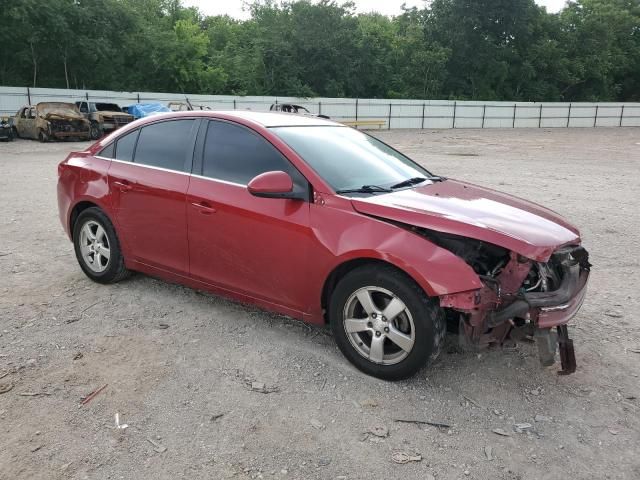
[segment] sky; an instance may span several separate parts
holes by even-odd
[[[243,0],[183,0],[183,4],[190,6],[197,6],[205,15],[220,15],[227,14],[232,17],[245,20],[248,16],[247,12],[243,10]],[[417,6],[421,6],[425,3],[421,0],[354,0],[356,5],[357,11],[362,13],[374,11],[388,15],[397,15],[401,13],[401,6],[404,2],[408,7]],[[545,6],[549,12],[556,12],[562,9],[566,0],[535,0],[537,4]]]

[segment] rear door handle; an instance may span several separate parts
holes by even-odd
[[[199,209],[201,214],[203,214],[208,215],[216,212],[216,210],[209,202],[205,201],[200,201],[196,202],[191,202],[191,205],[196,208]]]
[[[126,192],[132,190],[133,187],[126,180],[124,181],[114,181],[113,184],[122,192]]]

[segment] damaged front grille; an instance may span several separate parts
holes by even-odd
[[[87,130],[86,124],[81,120],[51,120],[49,121],[52,133],[82,132]]]
[[[120,127],[132,122],[133,118],[129,116],[125,115],[114,115],[112,116],[103,116],[103,121],[109,123],[113,123],[116,127]]]

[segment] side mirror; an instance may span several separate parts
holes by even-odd
[[[293,192],[293,181],[289,174],[282,171],[271,171],[260,174],[252,179],[247,186],[248,192],[255,196],[266,198],[280,198],[299,199],[303,197]]]

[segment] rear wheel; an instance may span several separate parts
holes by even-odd
[[[129,272],[126,268],[114,227],[108,217],[98,207],[91,207],[81,212],[74,225],[73,235],[76,257],[84,273],[91,279],[99,283],[115,283],[125,278]]]
[[[390,266],[372,264],[353,270],[340,280],[331,296],[330,315],[331,326],[338,346],[345,356],[360,370],[370,375],[387,380],[397,380],[409,377],[438,356],[446,331],[445,315],[436,300],[428,298],[420,287],[404,273]]]

